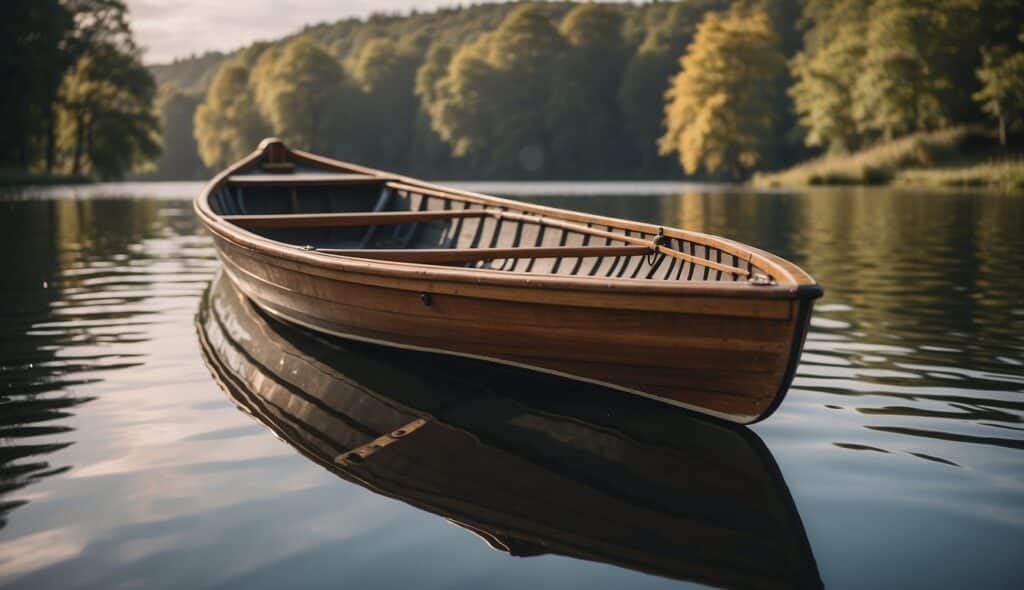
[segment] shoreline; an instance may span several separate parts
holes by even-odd
[[[867,147],[855,152],[825,154],[777,172],[755,174],[747,183],[756,188],[830,186],[888,186],[932,188],[968,188],[1013,191],[1024,187],[1024,151],[1019,141],[1004,147],[997,144],[993,131],[973,127],[957,127],[944,130],[912,135]]]

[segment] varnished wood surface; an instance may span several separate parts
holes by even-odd
[[[249,174],[229,176],[226,181],[231,185],[243,187],[250,186],[258,187],[271,186],[321,186],[381,183],[386,180],[377,175],[359,174],[331,174],[327,173],[305,174]],[[291,165],[284,170],[289,170],[295,165]]]
[[[428,306],[421,293],[315,277],[254,261],[238,251],[225,258],[226,269],[243,290],[261,305],[289,319],[317,329],[374,341],[438,351],[449,351],[526,366],[592,380],[740,422],[750,422],[765,414],[773,405],[784,375],[797,318],[758,319],[692,314],[644,312],[634,313],[560,305],[504,302],[452,294],[432,294]],[[269,271],[274,280],[263,280],[260,275]]]
[[[296,214],[217,215],[208,201],[215,193],[224,208],[244,210],[241,192],[219,192],[228,180],[256,173],[273,143],[219,175],[195,204],[231,277],[252,300],[278,316],[316,330],[374,342],[497,361],[595,382],[736,422],[749,423],[766,417],[779,405],[793,375],[809,319],[810,305],[821,290],[796,266],[755,249],[713,236],[537,206],[447,189],[295,151],[285,151],[298,176],[312,169],[390,179],[381,195],[352,193],[361,206],[326,195],[313,202],[322,209]],[[307,234],[260,234],[237,225],[237,221],[302,219],[334,224],[326,227],[272,228],[265,231],[351,232],[308,234],[322,242],[331,239],[363,244],[358,248],[301,249]],[[347,227],[338,220],[387,219],[403,220],[392,233]],[[258,196],[267,204],[283,198],[293,212],[302,210],[294,195]],[[761,286],[745,280],[756,273],[772,284]],[[322,207],[343,207],[338,213],[324,213]],[[447,248],[423,247],[439,239]],[[392,241],[400,246],[366,246]],[[657,255],[636,255],[653,248]],[[416,239],[417,248],[401,248]]]
[[[247,229],[260,228],[323,227],[334,227],[399,224],[433,220],[488,216],[486,211],[464,211],[383,212],[367,213],[335,213],[301,214],[251,215],[223,215],[221,219]]]
[[[643,246],[591,246],[589,247],[549,247],[434,249],[323,249],[322,252],[335,255],[408,262],[439,264],[508,258],[556,258],[586,256],[642,256],[651,253],[650,248]]]
[[[262,316],[230,282],[218,278],[206,295],[196,320],[204,356],[212,372],[238,406],[300,452],[345,479],[444,517],[481,537],[495,549],[522,556],[556,553],[722,587],[749,588],[818,588],[821,581],[799,517],[772,456],[752,432],[694,418],[685,413],[595,387],[476,362],[347,343],[295,329]]]

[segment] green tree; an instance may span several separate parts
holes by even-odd
[[[419,98],[424,108],[429,109],[440,98],[437,89],[438,82],[447,75],[453,52],[448,45],[434,44],[429,48],[423,62],[417,70],[415,82],[415,93]]]
[[[708,13],[700,25],[693,42],[681,60],[682,70],[672,81],[664,111],[667,131],[658,142],[662,155],[676,153],[687,174],[693,174],[702,169],[711,174],[720,174],[735,178],[744,176],[765,160],[773,145],[774,112],[778,89],[774,83],[785,63],[778,47],[778,40],[764,12],[733,9],[724,14]]]
[[[162,154],[155,164],[157,177],[172,179],[200,178],[206,175],[207,170],[199,156],[193,128],[196,111],[202,100],[197,96],[183,92],[173,85],[161,87],[157,97],[156,106],[162,131]]]
[[[461,157],[481,153],[500,138],[489,125],[502,114],[499,105],[491,100],[501,92],[498,88],[498,71],[487,61],[486,48],[490,36],[479,37],[477,42],[461,47],[453,56],[446,74],[433,85],[432,92],[434,100],[429,102],[430,115],[433,128],[451,147],[454,155]]]
[[[157,139],[159,124],[152,111],[155,89],[153,78],[140,61],[137,52],[130,52],[106,42],[89,47],[64,78],[59,95],[60,130],[59,137],[63,152],[71,154],[70,173],[95,175],[103,179],[113,179],[152,160],[161,152]]]
[[[997,122],[1001,146],[1006,146],[1007,130],[1019,128],[1024,121],[1024,51],[1012,51],[1008,46],[999,46],[992,49],[986,48],[983,52],[983,65],[977,71],[977,75],[982,85],[981,89],[974,95],[974,99],[981,104],[982,110]]]
[[[796,83],[788,90],[802,125],[806,130],[805,142],[808,146],[823,147],[843,151],[857,147],[860,134],[854,114],[853,92],[867,48],[865,37],[868,25],[868,3],[863,0],[809,0],[805,6],[804,19],[811,24],[805,35],[804,48],[789,64]]]
[[[416,54],[388,38],[376,38],[365,44],[356,58],[352,74],[364,94],[358,111],[364,127],[364,147],[367,163],[384,168],[407,168],[409,164],[410,149],[417,137],[416,119],[419,106],[415,93],[415,82],[419,61]]]
[[[4,5],[4,18],[0,20],[0,75],[5,87],[0,96],[0,167],[9,167],[26,170],[37,160],[41,153],[52,154],[51,144],[48,140],[52,135],[54,115],[52,110],[67,63],[63,44],[73,25],[71,14],[58,0],[12,0]],[[52,167],[52,155],[48,161]]]
[[[956,113],[966,110],[961,103],[969,102],[971,86],[953,65],[959,61],[961,40],[972,38],[971,32],[976,26],[977,2],[973,0],[875,0],[871,6],[866,40],[867,49],[861,64],[861,71],[853,91],[853,114],[863,132],[876,133],[888,138],[915,131],[939,128],[950,125]]]
[[[418,104],[415,117],[415,133],[410,148],[410,162],[412,171],[418,173],[450,175],[451,157],[451,149],[432,126],[430,113],[439,97],[437,90],[437,83],[447,75],[453,52],[449,46],[435,43],[429,47],[423,62],[417,69],[414,88],[414,92],[418,100]]]
[[[672,169],[671,160],[660,155],[657,146],[658,138],[665,133],[663,114],[664,96],[669,87],[670,80],[679,70],[679,57],[692,40],[698,25],[708,11],[723,9],[727,4],[727,0],[690,0],[692,1],[670,4],[654,4],[646,7],[643,39],[629,60],[624,72],[618,93],[625,129],[640,173],[651,175],[669,174]]]
[[[204,102],[196,110],[194,122],[194,135],[202,161],[208,168],[222,168],[252,151],[260,140],[272,132],[257,110],[252,98],[249,82],[250,72],[241,62],[230,61],[223,64],[214,76]]]
[[[304,37],[298,37],[277,51],[267,51],[260,58],[253,70],[251,79],[260,112],[276,134],[291,145],[316,152],[337,154],[340,148],[337,142],[343,135],[344,126],[358,116],[358,90],[347,78],[341,65],[317,44]]]
[[[525,172],[532,175],[543,173],[550,162],[550,144],[544,111],[549,99],[560,56],[567,44],[538,4],[521,4],[511,11],[496,30],[459,49],[454,56],[445,76],[433,87],[438,96],[430,111],[432,126],[450,144],[456,156],[471,156],[472,161],[484,175],[516,176]]]
[[[555,78],[549,101],[545,110],[554,170],[559,173],[579,177],[600,173],[611,174],[624,170],[630,159],[629,145],[624,136],[622,118],[617,94],[629,53],[622,35],[623,19],[620,11],[605,5],[581,3],[568,12],[561,22],[560,31],[569,44],[560,64],[561,72]]]

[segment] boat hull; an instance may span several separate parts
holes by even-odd
[[[774,411],[789,387],[807,328],[811,297],[766,297],[734,295],[726,296],[698,292],[687,296],[574,289],[540,288],[525,278],[521,285],[498,285],[439,279],[430,273],[395,276],[349,268],[341,270],[270,255],[214,233],[216,248],[230,278],[247,297],[271,314],[304,327],[337,336],[401,347],[483,359],[561,375],[648,397],[738,423],[753,423]]]

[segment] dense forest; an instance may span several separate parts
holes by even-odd
[[[378,167],[432,178],[745,178],[757,171],[777,169],[820,153],[852,150],[919,132],[973,124],[996,130],[1002,140],[1021,130],[1024,96],[1024,4],[1019,0],[687,0],[636,4],[552,2],[488,4],[401,15],[379,15],[316,25],[276,42],[255,44],[230,53],[211,53],[148,68],[159,90],[127,75],[93,85],[115,62],[101,50],[77,54],[61,44],[56,56],[18,46],[19,54],[60,65],[18,63],[22,71],[62,72],[28,84],[36,94],[4,98],[23,113],[3,125],[32,122],[30,133],[4,136],[0,167],[115,177],[131,169],[152,178],[199,178],[251,151],[262,136],[277,135],[293,146]],[[81,28],[83,6],[122,4],[113,0],[15,2],[29,13],[53,5],[70,16],[70,25],[34,42],[43,44]],[[86,109],[138,111],[148,100],[153,117],[135,119],[128,134]],[[125,71],[137,72],[137,53],[127,33],[114,46]],[[132,140],[119,158],[107,162],[108,135]],[[111,87],[119,100],[90,100],[93,86]]]
[[[160,126],[152,104],[157,90],[152,74],[140,62],[140,51],[133,39],[124,2],[117,0],[10,0],[4,4],[4,19],[0,21],[0,77],[6,86],[0,96],[0,176],[16,179],[20,175],[34,174],[115,179],[149,164],[160,152]]]

